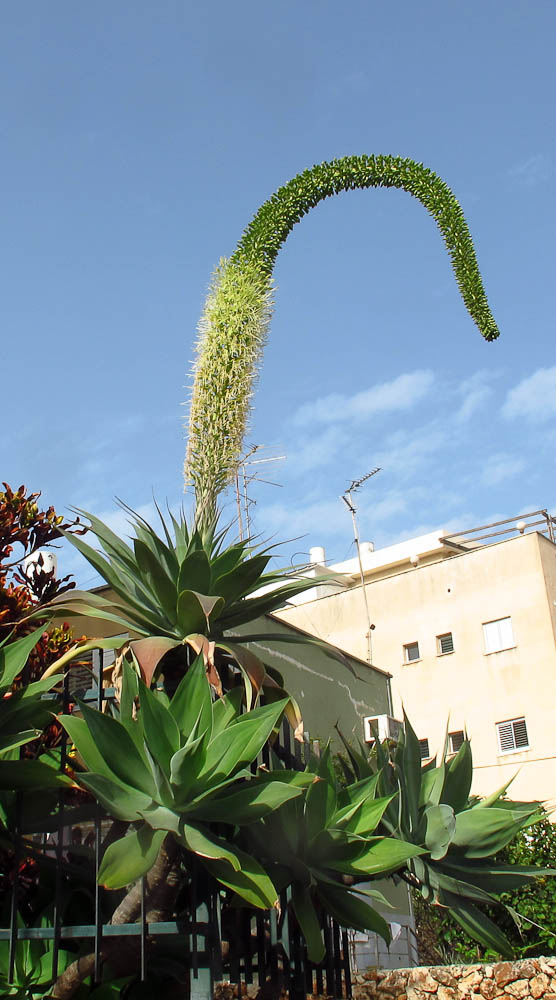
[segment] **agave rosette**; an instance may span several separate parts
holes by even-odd
[[[60,718],[86,770],[76,774],[76,780],[91,793],[113,818],[134,824],[132,830],[107,848],[99,873],[99,881],[109,888],[121,888],[150,870],[168,833],[182,846],[199,856],[214,876],[252,905],[268,908],[276,902],[277,892],[269,876],[254,858],[214,832],[210,824],[246,825],[302,794],[304,786],[315,778],[284,770],[277,776],[260,770],[253,774],[251,767],[275,728],[286,706],[286,699],[242,713],[242,688],[238,688],[214,700],[201,656],[197,658],[182,680],[170,701],[162,690],[150,690],[126,664],[118,719],[79,703],[81,717],[66,714]]]
[[[405,866],[408,860],[422,854],[424,849],[415,844],[375,833],[383,814],[396,797],[396,793],[384,796],[377,795],[378,776],[374,775],[341,788],[337,782],[328,746],[320,760],[312,759],[304,773],[315,777],[305,795],[285,803],[281,809],[264,817],[246,829],[245,838],[264,862],[273,880],[281,890],[290,888],[293,909],[306,941],[310,960],[320,963],[325,953],[319,911],[329,912],[342,926],[379,933],[389,944],[391,936],[388,924],[367,899],[376,899],[388,908],[388,902],[375,890],[357,888],[357,883],[384,876]]]
[[[434,759],[423,766],[417,737],[405,714],[403,729],[397,741],[376,742],[370,756],[366,747],[355,748],[344,740],[349,760],[344,766],[348,780],[376,780],[380,795],[400,794],[385,809],[381,822],[382,832],[422,846],[426,852],[408,860],[406,876],[427,900],[445,908],[467,933],[484,946],[508,957],[513,956],[512,946],[501,930],[476,904],[503,906],[499,895],[529,883],[532,879],[556,874],[554,870],[500,863],[494,858],[515,836],[519,830],[531,826],[545,815],[537,802],[515,802],[504,798],[511,781],[489,797],[482,799],[471,795],[473,768],[470,740],[466,737],[456,755],[449,755],[447,735],[439,763]]]
[[[109,598],[98,593],[74,591],[55,600],[51,606],[54,613],[70,618],[83,616],[109,623],[133,637],[130,644],[144,680],[149,685],[163,656],[172,650],[186,646],[203,655],[209,680],[217,692],[222,691],[217,661],[230,660],[243,675],[249,708],[254,702],[263,685],[271,698],[284,694],[280,676],[267,668],[245,643],[266,639],[300,644],[298,637],[270,634],[242,635],[239,643],[234,634],[238,628],[272,612],[287,600],[314,586],[317,580],[267,570],[272,550],[258,551],[246,540],[225,546],[226,531],[217,531],[215,525],[190,531],[182,512],[178,520],[170,513],[173,535],[159,510],[164,536],[160,537],[144,519],[125,506],[135,533],[131,548],[95,515],[82,511],[104,551],[99,552],[75,535],[66,536],[101,576],[112,591]],[[122,638],[92,639],[78,643],[44,674],[60,670],[71,659],[92,648],[119,648]],[[286,712],[295,729],[302,723],[299,710],[291,698]],[[335,656],[331,648],[316,640],[306,640]]]

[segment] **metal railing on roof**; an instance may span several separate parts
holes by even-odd
[[[459,551],[469,551],[508,537],[516,537],[536,530],[547,537],[551,542],[556,543],[556,520],[545,508],[525,514],[480,526],[476,528],[453,533],[440,538],[442,544]]]

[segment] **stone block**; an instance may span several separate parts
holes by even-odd
[[[479,986],[479,993],[487,1000],[491,1000],[503,994],[503,989],[497,985],[493,978],[489,979],[485,978]]]
[[[441,985],[438,990],[437,996],[438,1000],[456,1000],[457,992],[455,988],[449,986]]]
[[[409,974],[409,984],[413,987],[426,993],[431,994],[436,993],[439,985],[435,977],[425,968],[417,968]]]
[[[527,959],[516,963],[518,973],[520,978],[532,979],[536,975],[539,970],[539,963],[534,960]]]
[[[550,977],[544,973],[540,972],[530,980],[530,993],[533,1000],[538,1000],[550,989]]]
[[[469,972],[461,978],[458,984],[459,991],[471,992],[475,992],[483,980],[483,973],[479,969],[475,969]]]
[[[494,966],[494,978],[498,986],[503,987],[519,978],[518,975],[515,971],[512,963],[508,962],[501,962]]]
[[[519,979],[509,983],[504,988],[505,993],[520,1000],[530,995],[529,994],[529,979]]]
[[[442,986],[453,988],[457,985],[457,979],[452,973],[451,969],[439,967],[434,969],[434,977]]]

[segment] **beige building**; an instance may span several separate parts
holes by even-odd
[[[343,573],[345,585],[318,586],[278,613],[282,619],[392,673],[393,715],[401,719],[403,705],[420,739],[424,760],[442,748],[448,726],[450,749],[456,751],[466,731],[471,738],[475,772],[473,792],[487,795],[516,775],[508,795],[517,799],[541,799],[556,807],[556,523],[544,510],[525,517],[450,536],[440,531],[376,551],[369,542],[360,544],[365,594],[363,590],[358,559],[326,568],[316,564],[315,572]],[[312,550],[312,560],[325,562],[323,550]]]

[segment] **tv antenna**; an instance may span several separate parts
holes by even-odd
[[[248,467],[263,465],[268,463],[280,461],[285,459],[286,455],[264,457],[249,461],[253,455],[266,446],[254,445],[239,462],[235,474],[235,488],[239,536],[240,540],[251,537],[251,526],[250,507],[257,502],[248,493],[248,486],[253,482],[260,482],[273,486],[282,487],[282,484],[273,482],[262,478],[255,473],[249,475],[247,471]]]
[[[372,633],[374,626],[371,622],[362,561],[359,535],[356,516],[357,510],[354,503],[352,494],[357,492],[362,486],[367,481],[381,471],[381,467],[376,467],[356,480],[352,480],[348,488],[341,498],[351,514],[355,542],[359,566],[361,585],[364,603],[367,626],[367,658],[370,665],[372,665]]]

